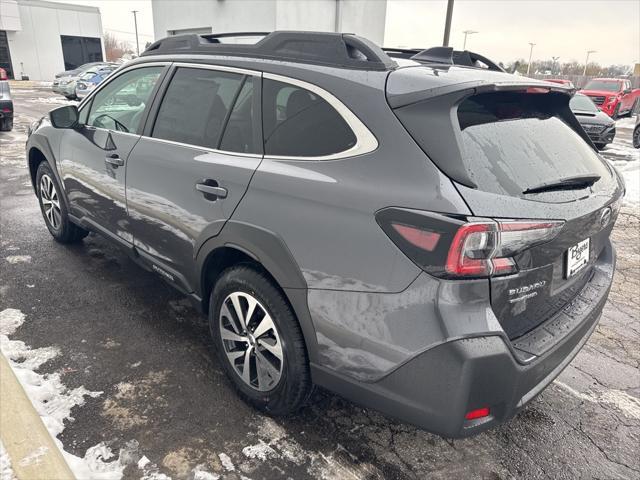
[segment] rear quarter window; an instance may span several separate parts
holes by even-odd
[[[357,143],[356,136],[342,116],[325,100],[315,93],[295,85],[269,79],[263,79],[263,123],[265,155],[296,157],[320,157],[347,151]]]

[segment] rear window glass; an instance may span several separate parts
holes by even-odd
[[[529,188],[573,176],[594,174],[606,177],[609,171],[593,150],[580,136],[552,112],[556,107],[545,94],[506,93],[481,94],[471,97],[458,106],[458,118],[461,131],[461,151],[463,164],[469,176],[479,189],[493,193],[517,196]]]
[[[301,87],[264,78],[263,87],[263,122],[265,154],[279,156],[313,157],[330,155],[348,150],[356,144],[356,138],[353,132],[341,115],[328,103],[318,95]]]
[[[570,103],[570,108],[573,110],[590,112],[594,112],[594,113],[599,111],[597,107],[589,97],[580,94],[576,94],[575,96],[571,98]]]
[[[238,74],[205,69],[187,68],[179,68],[173,77],[160,106],[152,133],[153,137],[192,145],[215,149],[217,148],[224,123],[235,96],[242,83],[244,77]]]

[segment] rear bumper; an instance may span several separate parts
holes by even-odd
[[[555,379],[577,354],[597,325],[611,286],[615,264],[615,251],[609,241],[593,269],[591,278],[577,297],[558,314],[522,338],[510,343],[505,335],[484,335],[449,341],[429,349],[413,358],[377,382],[361,382],[319,366],[313,366],[314,382],[338,393],[359,404],[379,410],[391,416],[446,437],[458,438],[476,434],[511,418]],[[472,421],[465,420],[465,414],[473,409],[490,407],[490,416]]]
[[[14,113],[13,106],[13,101],[11,100],[0,100],[0,119],[9,118],[13,118]]]

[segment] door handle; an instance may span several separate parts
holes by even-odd
[[[220,198],[226,198],[228,194],[228,190],[226,188],[218,186],[217,182],[213,180],[208,180],[202,183],[197,183],[195,186],[196,189],[204,194],[206,199],[215,200],[215,198],[207,198],[208,196]]]
[[[115,168],[119,167],[124,165],[124,160],[117,155],[118,154],[112,154],[114,155],[109,155],[105,157],[105,162],[111,165]]]

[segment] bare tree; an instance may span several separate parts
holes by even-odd
[[[126,53],[131,53],[131,49],[128,43],[120,40],[116,38],[113,34],[109,32],[105,32],[103,36],[104,47],[107,61],[115,61],[121,58]]]

